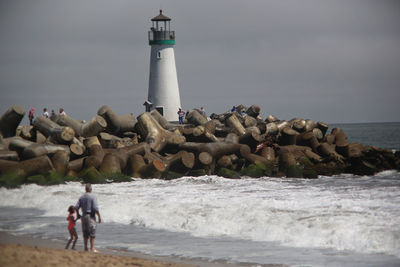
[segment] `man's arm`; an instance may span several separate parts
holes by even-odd
[[[101,223],[101,217],[99,211],[96,211],[96,214],[98,218],[98,223]]]
[[[94,210],[96,214],[98,217],[98,222],[101,223],[101,218],[98,206],[97,199],[96,197],[93,198],[92,207],[92,211]]]
[[[80,198],[75,206],[75,210],[77,217],[77,219],[80,219],[81,217],[80,212],[79,214],[80,205],[81,207]]]
[[[80,211],[76,209],[76,211],[75,209],[77,218],[76,220],[80,219],[81,217],[80,213],[78,212]]]

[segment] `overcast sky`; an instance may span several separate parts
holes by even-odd
[[[0,115],[14,104],[24,107],[27,112],[33,106],[39,114],[43,107],[57,110],[62,107],[74,118],[88,120],[96,114],[99,107],[106,104],[120,114],[132,113],[137,116],[144,112],[143,102],[147,99],[150,53],[147,36],[151,23],[150,19],[158,14],[161,7],[164,14],[172,18],[171,27],[176,33],[175,53],[182,108],[187,109],[204,106],[207,112],[223,113],[234,105],[243,104],[247,106],[257,103],[262,109],[262,116],[272,115],[288,120],[294,117],[308,118],[329,123],[346,122],[400,121],[400,1],[337,0],[327,1],[313,0],[239,1],[225,0],[179,1],[121,0],[0,0]]]

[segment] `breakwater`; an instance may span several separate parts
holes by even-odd
[[[101,106],[96,115],[89,122],[83,122],[64,115],[55,115],[48,118],[41,116],[36,118],[31,126],[19,125],[25,113],[23,108],[14,105],[0,117],[0,184],[9,188],[25,183],[50,184],[81,180],[85,182],[97,183],[129,181],[131,177],[172,179],[184,176],[196,176],[216,174],[227,178],[254,177],[285,177],[316,178],[320,175],[332,175],[342,173],[369,175],[388,169],[400,169],[400,153],[360,143],[349,143],[345,132],[339,128],[330,129],[327,124],[306,119],[295,118],[288,121],[269,116],[265,119],[260,117],[261,108],[255,104],[249,107],[238,105],[235,111],[222,114],[203,115],[196,109],[190,110],[187,114],[184,125],[170,124],[155,110],[150,113],[146,112],[136,117],[130,114],[118,115],[108,106]]]

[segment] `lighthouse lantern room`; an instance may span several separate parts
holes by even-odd
[[[170,30],[170,23],[171,19],[163,14],[161,9],[159,15],[151,19],[152,23],[152,26],[148,34],[149,45],[151,46],[149,82],[148,95],[148,99],[144,104],[146,107],[146,111],[150,111],[154,109],[158,110],[168,121],[177,121],[177,110],[181,107],[178,83],[173,45],[175,45],[175,32]]]

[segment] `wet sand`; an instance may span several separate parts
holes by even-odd
[[[69,266],[132,266],[155,267],[185,267],[196,266],[203,267],[208,266],[212,267],[245,266],[284,266],[282,265],[260,265],[247,263],[241,264],[233,264],[225,262],[210,262],[203,260],[189,259],[185,259],[177,257],[159,257],[128,251],[113,250],[101,249],[99,253],[84,252],[82,246],[77,244],[76,250],[66,250],[64,247],[66,242],[42,239],[24,235],[22,236],[15,236],[5,232],[0,232],[0,266]]]

